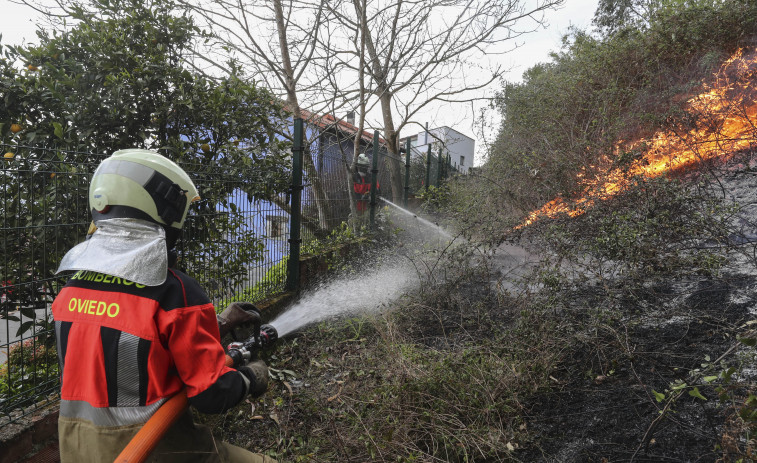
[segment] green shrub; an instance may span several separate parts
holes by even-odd
[[[569,259],[588,263],[589,256],[594,259],[591,263],[601,265],[612,263],[611,267],[631,275],[650,277],[655,275],[684,273],[716,276],[724,260],[716,251],[700,244],[707,242],[724,242],[728,233],[728,217],[732,208],[718,200],[690,189],[679,181],[662,179],[645,179],[636,177],[627,192],[596,205],[581,216],[546,226],[552,230],[545,235],[553,248]]]
[[[288,269],[289,256],[284,256],[279,262],[272,265],[265,274],[253,287],[245,289],[231,298],[224,299],[216,305],[216,310],[219,314],[233,301],[242,301],[255,303],[285,291]],[[328,237],[321,239],[314,239],[306,241],[301,248],[301,255],[324,255],[329,251],[346,244],[356,242],[361,238],[345,221],[331,232]],[[335,255],[326,262],[331,270],[335,267],[340,257]]]
[[[284,256],[282,260],[270,267],[261,280],[257,281],[252,288],[248,288],[237,294],[232,298],[223,300],[215,306],[217,313],[222,312],[231,302],[240,301],[255,303],[284,291],[286,283],[287,272],[288,256]]]
[[[0,404],[8,400],[15,408],[32,402],[38,397],[32,392],[39,387],[48,390],[50,381],[56,381],[59,373],[57,353],[54,346],[46,346],[38,337],[21,342],[12,343],[9,348],[7,363],[0,365]],[[23,395],[23,403],[18,403],[18,395]]]

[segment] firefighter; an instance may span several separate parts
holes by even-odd
[[[54,301],[52,306],[62,382],[59,421],[59,448],[62,462],[112,462],[142,426],[168,398],[185,388],[189,403],[202,413],[221,413],[236,405],[248,395],[260,396],[268,389],[268,369],[261,360],[235,369],[225,366],[225,353],[220,341],[219,327],[214,308],[204,291],[194,279],[169,266],[169,251],[175,245],[185,221],[190,204],[199,198],[197,189],[187,174],[176,164],[155,152],[136,149],[116,151],[101,163],[93,175],[89,190],[89,202],[95,228],[89,239],[71,249],[62,260],[58,272],[75,271]],[[270,458],[215,440],[208,428],[194,423],[188,409],[169,430],[152,453],[149,461],[273,462]]]
[[[357,168],[355,174],[353,186],[353,190],[356,196],[356,209],[358,214],[361,215],[369,208],[370,197],[371,179],[369,173],[369,158],[364,154],[359,154],[357,161]],[[378,181],[376,187],[378,190]]]

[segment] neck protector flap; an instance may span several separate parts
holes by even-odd
[[[121,218],[96,221],[97,229],[91,238],[69,250],[63,258],[56,273],[71,270],[88,270],[126,279],[146,286],[157,286],[165,282],[167,275],[168,261],[165,232],[161,226],[139,219]]]

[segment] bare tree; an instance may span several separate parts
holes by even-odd
[[[355,45],[365,46],[366,54],[365,72],[370,76],[372,94],[378,102],[383,133],[389,153],[388,164],[391,175],[392,194],[395,201],[401,199],[403,188],[397,134],[422,110],[435,103],[449,103],[451,112],[455,110],[452,105],[482,99],[482,90],[503,77],[503,67],[486,65],[490,55],[507,53],[517,46],[514,40],[540,26],[543,21],[541,13],[547,9],[559,6],[564,0],[538,0],[527,5],[521,0],[429,0],[417,1],[395,0],[344,0],[328,3],[331,21],[338,21],[347,33],[358,30],[363,40],[350,42]],[[353,53],[353,62],[363,69],[360,49],[346,50],[329,47],[332,56]],[[349,90],[341,89],[342,97],[350,95]]]
[[[353,110],[359,118],[350,173],[352,173],[366,117],[374,107],[381,112],[377,126],[382,127],[387,147],[393,200],[400,200],[403,191],[398,134],[422,110],[433,104],[448,104],[451,112],[454,104],[482,99],[482,91],[503,76],[504,68],[487,64],[491,55],[504,54],[518,46],[515,40],[543,23],[542,12],[560,5],[564,0],[341,0],[251,0],[246,3],[236,0],[178,0],[195,10],[219,39],[214,56],[223,51],[252,67],[255,76],[285,99],[295,117],[305,114],[310,118]],[[319,219],[324,227],[328,220],[326,193],[321,185],[311,156],[305,156],[305,170],[319,205]],[[215,60],[213,65],[222,66],[222,61]]]
[[[318,93],[322,102],[329,107],[327,111],[335,114],[341,109],[346,109],[357,116],[355,133],[352,137],[353,146],[350,154],[340,149],[344,161],[347,181],[346,188],[350,192],[357,173],[357,162],[361,149],[361,143],[381,143],[383,140],[374,140],[370,134],[366,134],[366,116],[373,108],[375,101],[371,101],[372,92],[366,85],[366,37],[364,32],[367,19],[364,15],[350,28],[341,25],[330,16],[330,22],[319,37],[319,46],[330,59],[318,61],[313,67],[315,78],[319,83]],[[350,208],[354,219],[351,224],[356,227],[361,225],[356,209],[356,201],[354,195],[350,195]],[[340,25],[341,31],[334,28],[335,24]],[[357,0],[365,4],[366,0]]]
[[[312,122],[323,114],[320,110],[324,105],[317,105],[310,95],[318,95],[318,85],[310,77],[315,62],[329,60],[328,51],[319,46],[319,34],[324,28],[328,11],[325,7],[325,0],[318,2],[294,0],[254,0],[247,2],[231,0],[177,0],[184,6],[194,11],[199,21],[211,30],[215,38],[209,42],[208,50],[198,56],[199,60],[219,68],[243,64],[251,79],[259,80],[269,89],[286,101],[286,105],[293,117]],[[307,181],[316,200],[319,228],[323,231],[327,230],[330,217],[327,194],[318,174],[312,154],[306,149],[303,161]],[[306,133],[308,147],[318,134]],[[283,135],[291,137],[291,132]]]

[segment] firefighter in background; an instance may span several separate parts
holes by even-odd
[[[353,190],[356,196],[356,208],[358,215],[361,215],[370,208],[370,200],[371,178],[369,172],[369,168],[370,162],[368,158],[365,154],[359,154],[357,161],[357,166],[353,186]],[[376,188],[378,191],[379,185],[377,180]]]
[[[199,198],[197,189],[186,173],[175,163],[152,151],[131,149],[118,151],[101,163],[93,175],[89,191],[89,203],[96,228],[89,239],[71,249],[62,260],[58,272],[69,270],[76,271],[54,301],[52,306],[62,382],[59,418],[59,449],[62,463],[105,462],[114,460],[144,424],[168,398],[186,388],[189,403],[202,413],[221,413],[236,405],[248,395],[259,396],[268,388],[268,369],[261,360],[235,369],[225,366],[225,353],[220,341],[219,322],[212,304],[196,280],[169,266],[169,252],[177,241],[191,203]],[[150,456],[150,461],[273,462],[270,458],[215,440],[209,428],[195,424],[188,409],[168,431]],[[231,307],[222,314],[221,322],[228,321]]]

